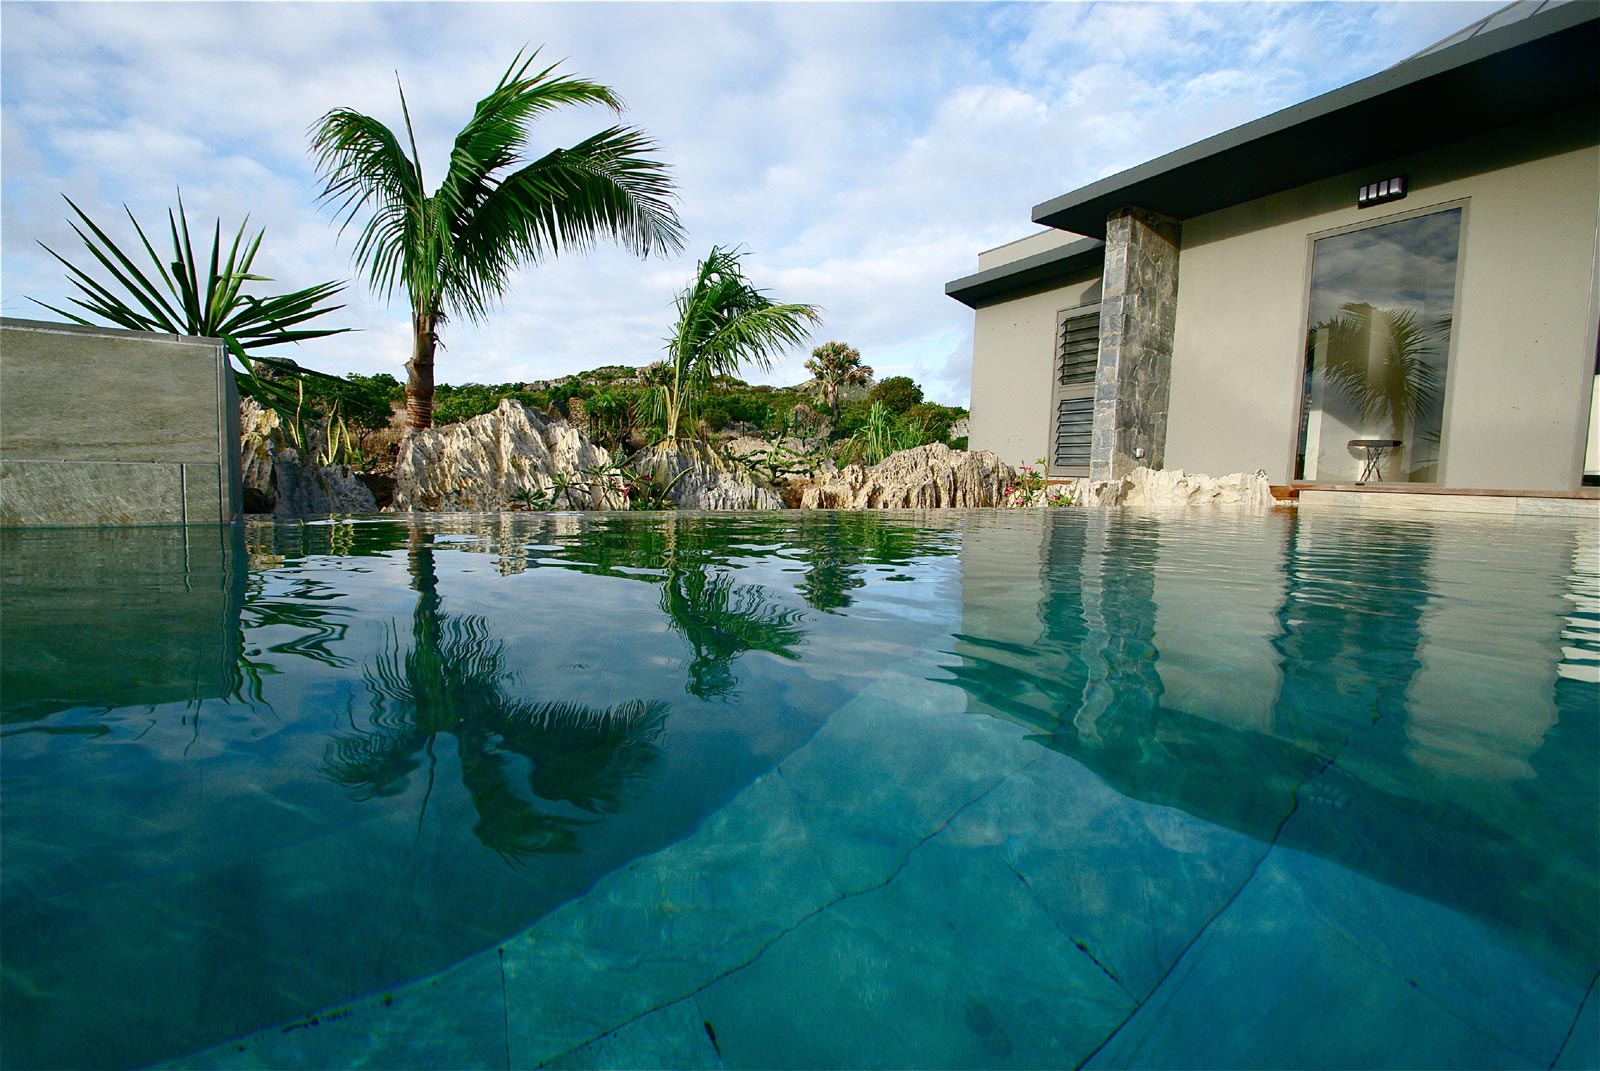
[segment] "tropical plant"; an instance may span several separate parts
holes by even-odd
[[[1064,488],[1051,489],[1046,478],[1046,459],[1038,458],[1034,465],[1023,464],[1019,467],[1013,480],[1003,489],[999,506],[1010,508],[1021,508],[1045,506],[1054,508],[1069,507],[1077,502],[1072,492]]]
[[[876,465],[893,453],[923,445],[922,428],[902,421],[881,401],[873,402],[865,425],[841,446],[841,458],[843,462],[869,466]]]
[[[827,405],[834,420],[838,420],[840,389],[847,386],[862,386],[872,381],[872,367],[861,364],[861,354],[857,349],[839,341],[830,341],[812,350],[812,356],[805,363],[805,367],[813,376],[820,399]]]
[[[239,392],[284,413],[297,402],[297,394],[284,380],[257,374],[251,361],[281,372],[297,383],[304,374],[335,382],[337,378],[256,352],[265,347],[332,336],[350,328],[307,328],[301,325],[344,307],[324,304],[344,289],[343,283],[325,282],[285,294],[262,297],[247,292],[247,284],[273,281],[252,272],[265,230],[246,240],[247,217],[240,225],[223,260],[219,218],[202,276],[202,261],[196,257],[180,191],[177,212],[168,211],[172,259],[165,263],[129,208],[125,211],[154,269],[153,278],[71,199],[63,197],[88,232],[71,222],[70,226],[116,285],[104,284],[41,242],[41,246],[67,269],[69,278],[83,298],[69,298],[71,304],[110,323],[127,329],[221,339],[232,357]],[[81,325],[96,326],[80,315],[31,298],[34,303]]]
[[[377,120],[348,108],[332,109],[313,126],[311,140],[316,169],[326,183],[321,195],[347,227],[369,206],[372,213],[357,238],[353,259],[376,291],[387,297],[403,286],[410,304],[414,343],[406,385],[407,426],[413,429],[431,427],[438,328],[452,315],[481,323],[520,263],[540,261],[569,248],[589,248],[602,236],[612,236],[641,257],[658,248],[681,249],[682,239],[665,164],[653,158],[654,143],[639,129],[612,126],[563,150],[558,148],[528,163],[524,156],[533,120],[564,105],[602,104],[621,114],[622,100],[607,86],[555,73],[555,66],[534,71],[535,53],[519,54],[456,138],[444,178],[433,194],[427,194],[403,87],[399,91],[410,157],[392,131]]]
[[[1440,394],[1439,373],[1432,361],[1439,341],[1449,335],[1448,319],[1430,327],[1421,326],[1416,309],[1384,309],[1361,303],[1344,304],[1341,315],[1315,328],[1327,336],[1325,381],[1352,404],[1365,422],[1388,419],[1395,439],[1404,439],[1407,423],[1436,407]]]
[[[713,246],[708,256],[697,265],[695,279],[676,299],[677,319],[667,345],[667,358],[661,366],[649,369],[645,380],[651,384],[647,398],[648,411],[658,431],[667,439],[681,438],[685,421],[718,376],[735,375],[745,361],[767,370],[782,350],[805,341],[808,327],[821,322],[817,307],[807,304],[775,304],[744,276],[740,262],[742,251]]]

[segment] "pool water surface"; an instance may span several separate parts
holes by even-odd
[[[1204,517],[1079,510],[863,514],[506,514],[185,529],[0,531],[0,1067],[1596,1067],[1600,1055],[1600,546],[1593,522],[1401,514],[1377,518],[1310,510]]]

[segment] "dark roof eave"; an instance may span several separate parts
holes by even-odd
[[[1105,242],[1098,239],[1086,238],[1068,244],[948,282],[945,287],[946,295],[974,309],[1017,291],[1041,286],[1085,269],[1101,267]]]
[[[1426,53],[1357,82],[1225,132],[1035,206],[1031,217],[1037,223],[1103,239],[1109,212],[1134,205],[1182,220],[1540,115],[1600,101],[1600,79],[1594,76],[1594,56],[1600,55],[1600,6],[1580,0],[1432,53]]]

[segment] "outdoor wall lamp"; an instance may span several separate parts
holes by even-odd
[[[1359,189],[1357,207],[1363,208],[1404,198],[1406,194],[1406,177],[1400,176],[1364,185]]]

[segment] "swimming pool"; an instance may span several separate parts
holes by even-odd
[[[889,514],[521,514],[183,529],[0,532],[0,854],[0,1062],[6,1067],[567,1067],[1594,1066],[1599,1059],[1600,555],[1593,523],[1284,511],[1232,518],[1060,510]]]

